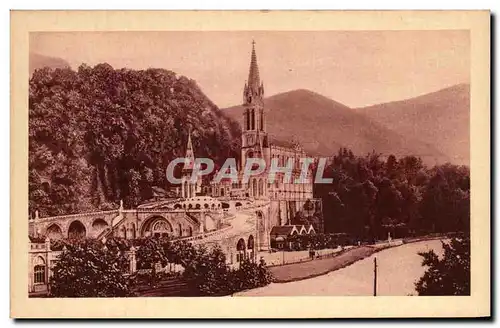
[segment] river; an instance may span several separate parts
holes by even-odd
[[[431,240],[408,244],[384,250],[344,268],[318,277],[287,283],[273,283],[267,286],[238,293],[234,296],[358,296],[366,296],[373,295],[374,257],[376,257],[378,266],[377,277],[377,295],[384,296],[396,296],[417,295],[414,284],[424,273],[426,268],[421,266],[422,258],[417,252],[433,249],[437,254],[442,255],[442,246],[440,240]]]

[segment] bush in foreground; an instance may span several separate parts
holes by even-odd
[[[129,287],[129,283],[128,279],[124,274],[127,270],[128,261],[123,253],[119,251],[109,250],[99,243],[90,240],[72,245],[67,245],[65,250],[61,254],[56,264],[53,269],[53,274],[50,280],[50,295],[54,297],[125,297],[131,295]]]
[[[444,254],[441,260],[433,250],[426,252],[419,253],[423,258],[422,266],[428,266],[428,269],[415,285],[419,295],[433,296],[438,295],[470,295],[470,237],[452,238],[450,243],[442,242],[444,250]]]
[[[271,282],[271,276],[263,260],[260,264],[253,263],[248,260],[242,261],[238,269],[231,269],[226,263],[226,259],[224,254],[219,247],[215,247],[210,250],[199,248],[195,257],[188,263],[184,272],[184,276],[188,281],[189,285],[201,295],[206,296],[216,296],[229,295],[239,291],[265,286]]]

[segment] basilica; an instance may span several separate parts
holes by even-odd
[[[191,178],[195,154],[190,135],[188,141],[186,152],[186,161],[183,172],[182,183],[177,195],[188,198],[198,195],[205,195],[217,198],[237,198],[268,199],[270,203],[269,214],[266,221],[260,224],[260,230],[265,230],[268,234],[272,227],[277,226],[305,223],[312,224],[317,232],[323,231],[322,217],[317,217],[311,222],[297,222],[298,213],[301,212],[301,217],[311,214],[308,209],[316,213],[321,213],[321,200],[313,198],[313,175],[312,168],[309,168],[302,183],[293,183],[301,174],[301,159],[308,156],[298,142],[280,140],[269,135],[266,128],[266,111],[271,109],[265,108],[264,97],[264,85],[260,78],[259,70],[254,42],[252,42],[252,48],[248,78],[243,87],[243,101],[244,111],[240,123],[242,128],[241,143],[241,152],[238,170],[238,181],[231,179],[223,179],[219,182],[212,181],[204,184],[200,178],[195,181]],[[247,182],[243,177],[243,171],[249,158],[261,158],[266,164],[266,170],[259,175],[250,177]],[[271,160],[277,161],[279,167],[285,167],[290,160],[293,164],[291,180],[286,181],[284,173],[278,173],[272,182],[268,179]]]
[[[134,208],[125,209],[122,200],[118,209],[86,213],[80,213],[51,217],[40,217],[37,210],[34,216],[29,217],[28,231],[30,243],[29,250],[29,282],[28,287],[30,294],[46,293],[52,267],[57,262],[62,250],[54,249],[51,240],[91,238],[104,242],[110,238],[134,239],[148,237],[166,237],[195,244],[218,245],[225,254],[228,265],[235,266],[244,259],[257,260],[257,255],[282,247],[288,236],[323,232],[322,201],[313,197],[313,168],[304,170],[299,161],[307,155],[298,143],[282,141],[270,136],[266,128],[266,110],[264,100],[264,85],[260,79],[255,48],[253,43],[248,78],[243,88],[242,147],[235,179],[231,178],[207,180],[194,173],[199,170],[190,132],[187,142],[180,183],[176,190],[170,190],[169,196],[144,203]],[[244,172],[247,165],[256,162],[249,159],[257,159],[266,166],[260,173],[245,177]],[[280,172],[273,176],[269,174],[272,164],[276,162],[278,167],[287,167],[288,173]],[[129,250],[130,272],[135,270],[134,250]],[[298,178],[301,183],[294,183]]]

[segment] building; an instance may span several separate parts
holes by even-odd
[[[81,213],[54,217],[40,218],[37,213],[29,220],[30,250],[30,292],[44,292],[49,276],[49,270],[58,255],[50,250],[50,240],[65,238],[94,238],[101,240],[111,237],[130,239],[152,236],[162,237],[166,236],[195,243],[216,244],[222,247],[230,264],[234,265],[244,258],[255,258],[258,251],[268,251],[271,247],[271,232],[294,230],[287,228],[281,230],[274,227],[293,226],[301,227],[298,234],[323,232],[322,202],[313,196],[312,166],[301,183],[293,183],[301,174],[301,164],[299,160],[307,156],[299,143],[280,140],[269,135],[266,128],[266,110],[264,102],[264,84],[260,79],[255,46],[253,42],[248,79],[243,88],[242,146],[236,182],[226,178],[219,182],[203,180],[201,176],[191,177],[196,168],[195,155],[190,132],[187,140],[185,160],[183,164],[180,185],[170,198],[155,197],[152,202],[144,203],[134,209],[124,209],[122,203],[118,209],[91,213]],[[266,164],[266,170],[257,176],[251,176],[247,182],[243,180],[243,170],[250,158],[261,158]],[[291,181],[287,182],[283,173],[277,174],[272,182],[268,176],[272,160],[276,160],[281,168],[293,159]],[[157,194],[170,195],[162,190],[158,190]],[[279,243],[279,236],[272,236]]]
[[[269,212],[267,216],[267,222],[263,222],[258,226],[261,230],[261,240],[268,240],[260,245],[261,249],[269,245],[268,236],[272,227],[295,223],[299,215],[303,221],[305,217],[309,224],[313,224],[317,232],[323,232],[322,204],[320,199],[315,199],[313,195],[313,173],[311,165],[303,183],[293,183],[300,175],[302,169],[300,159],[307,157],[306,153],[297,141],[288,141],[280,140],[269,135],[266,128],[267,119],[264,98],[264,85],[260,78],[257,58],[254,41],[252,47],[248,78],[244,85],[243,92],[243,116],[241,121],[242,131],[241,142],[242,146],[238,179],[238,183],[232,183],[225,181],[218,184],[212,183],[211,190],[218,191],[211,196],[218,197],[230,194],[249,197],[255,199],[266,199],[270,201]],[[252,176],[247,183],[243,183],[243,170],[249,158],[262,158],[266,164],[266,171],[258,176]],[[293,169],[291,179],[288,183],[283,173],[276,175],[274,181],[269,181],[269,169],[273,159],[277,160],[279,168],[286,166],[289,160],[293,160]],[[310,212],[310,208],[304,209],[304,206],[313,206],[313,212],[310,220],[303,213]]]

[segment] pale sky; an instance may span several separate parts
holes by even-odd
[[[30,51],[43,55],[65,59],[75,70],[82,62],[92,66],[105,61],[116,68],[144,69],[150,67],[165,68],[195,80],[209,98],[221,108],[240,104],[242,100],[242,90],[248,75],[252,39],[255,40],[260,76],[264,83],[266,96],[297,89],[309,89],[351,107],[357,107],[404,99],[435,91],[459,83],[470,83],[470,51],[469,32],[458,30],[437,31],[349,31],[291,32],[287,31],[197,32],[73,32],[58,33],[48,32],[30,34]]]

